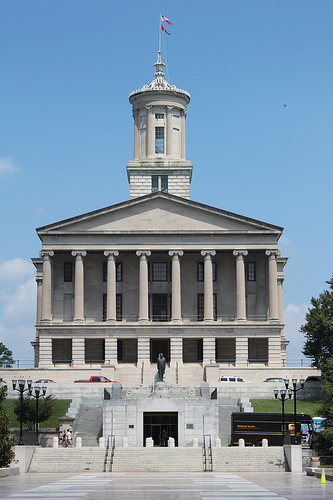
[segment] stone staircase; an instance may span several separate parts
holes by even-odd
[[[278,471],[284,472],[288,470],[288,466],[286,460],[283,447],[243,447],[221,447],[219,448],[212,448],[212,452],[213,472],[220,472],[249,471],[264,471],[268,472],[273,471],[277,472]]]
[[[96,447],[74,448],[48,448],[36,447],[29,468],[29,472],[84,472],[88,471],[99,472],[103,472],[104,470],[105,449]]]
[[[203,472],[203,455],[202,448],[179,447],[171,448],[147,448],[143,447],[141,448],[116,448],[114,454],[112,472],[123,472],[127,471],[136,472],[172,472],[176,471],[181,472]],[[108,461],[107,470],[110,470],[110,465]]]
[[[81,405],[76,424],[74,436],[74,443],[76,443],[76,437],[82,437],[82,446],[86,447],[98,446],[99,437],[101,437],[103,432],[103,399],[84,399]]]

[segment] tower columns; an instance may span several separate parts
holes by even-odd
[[[52,309],[52,276],[51,259],[54,255],[54,251],[40,251],[40,257],[43,258],[43,273],[42,296],[42,311],[41,322],[47,322],[51,321]]]
[[[181,110],[181,159],[185,159],[186,158],[185,143],[185,124],[186,112],[185,110]]]
[[[166,155],[171,157],[172,153],[172,114],[173,106],[166,105]]]
[[[75,257],[75,276],[74,299],[74,322],[84,322],[84,264],[83,260],[87,253],[84,249],[79,251],[74,250],[70,253]]]
[[[213,295],[213,275],[212,256],[216,255],[216,250],[202,250],[200,255],[204,256],[204,321],[213,322],[214,320]]]
[[[147,156],[150,157],[154,156],[155,152],[154,143],[154,134],[155,130],[153,122],[153,107],[154,106],[150,105],[146,107],[148,115],[147,120]]]
[[[246,321],[246,306],[245,283],[245,271],[244,256],[248,255],[248,250],[234,250],[233,254],[236,258],[236,317],[237,321]]]
[[[277,263],[276,258],[280,256],[280,252],[277,250],[266,250],[265,254],[268,256],[268,271],[269,277],[268,275],[269,289],[269,319],[272,321],[279,321],[278,293],[277,274]]]
[[[148,306],[148,258],[151,254],[151,250],[137,250],[136,255],[140,258],[139,269],[139,315],[138,322],[149,322],[148,311],[149,313]]]
[[[115,258],[119,255],[119,251],[115,250],[105,250],[104,255],[108,258],[107,263],[107,303],[106,322],[116,322],[116,262]]]
[[[179,258],[185,253],[181,250],[171,250],[167,253],[172,257],[172,316],[171,321],[175,323],[179,323],[182,321],[181,304],[181,283],[180,262]]]

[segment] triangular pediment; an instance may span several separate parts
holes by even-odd
[[[155,193],[125,202],[40,228],[36,231],[41,235],[47,233],[84,233],[89,234],[104,233],[161,232],[190,232],[195,233],[216,231],[229,232],[256,232],[265,231],[281,232],[282,228],[212,207],[164,193]]]

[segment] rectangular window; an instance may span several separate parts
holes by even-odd
[[[247,281],[256,281],[256,263],[254,262],[247,262]]]
[[[156,113],[155,115],[155,119],[164,119],[164,113]]]
[[[73,263],[71,262],[65,262],[64,265],[64,282],[72,282],[73,280]]]
[[[167,321],[169,320],[168,315],[167,298],[167,294],[152,294],[152,320],[155,321]]]
[[[159,180],[159,176],[157,175],[152,175],[152,193],[156,192],[160,189],[158,189]]]
[[[161,178],[161,191],[164,192],[168,192],[168,176],[166,175],[162,175]]]
[[[158,154],[164,154],[164,127],[155,127],[155,153]]]
[[[152,265],[152,281],[167,281],[167,263],[165,262],[153,262]]]
[[[204,263],[202,262],[198,262],[197,265],[197,281],[204,281]],[[214,282],[217,281],[217,269],[216,262],[212,262],[212,268],[213,280]]]
[[[200,292],[197,296],[197,317],[198,321],[203,321],[204,319],[204,294]],[[213,316],[215,322],[217,319],[217,295],[215,292],[213,295]]]
[[[122,294],[116,294],[116,320],[118,321],[122,321]],[[107,294],[103,294],[103,321],[106,321],[107,315]]]
[[[122,282],[122,262],[117,262],[116,265],[116,281],[118,282]],[[103,282],[107,282],[107,262],[103,262]]]

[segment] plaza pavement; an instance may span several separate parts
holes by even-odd
[[[320,479],[307,476],[303,474],[277,472],[273,473],[266,472],[248,473],[237,472],[237,473],[158,473],[81,473],[77,474],[43,473],[36,474],[30,473],[0,478],[0,499],[16,500],[139,500],[143,499],[148,500],[219,500],[302,500],[333,499],[333,482],[320,483]]]

